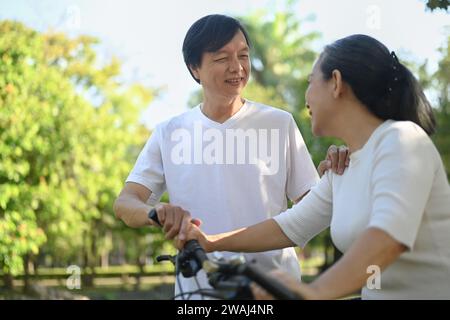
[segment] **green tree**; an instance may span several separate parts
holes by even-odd
[[[121,232],[125,225],[115,219],[112,209],[112,204],[148,134],[139,123],[138,119],[143,108],[153,99],[155,92],[136,83],[127,85],[119,82],[120,64],[116,58],[103,65],[97,61],[95,50],[96,39],[86,36],[71,39],[61,33],[38,33],[17,22],[3,21],[0,26],[0,132],[0,267],[5,275],[6,284],[12,286],[11,276],[28,270],[28,262],[35,259],[39,251],[52,259],[52,264],[79,263],[81,258],[87,274],[98,263],[100,256],[112,248],[110,232]]]
[[[441,9],[447,11],[448,9],[449,4],[449,0],[427,0],[427,1],[426,5],[429,10],[433,11],[437,9]]]

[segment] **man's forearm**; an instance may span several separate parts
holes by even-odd
[[[141,201],[130,197],[125,198],[119,199],[115,202],[114,206],[114,210],[117,217],[121,219],[124,223],[130,227],[136,228],[153,225],[148,218],[148,213],[152,207],[147,205]]]
[[[208,251],[222,251],[245,252],[258,252],[278,249],[293,246],[295,245],[283,232],[277,223],[272,219],[268,219],[268,220],[252,226],[225,233],[208,236],[210,244]]]

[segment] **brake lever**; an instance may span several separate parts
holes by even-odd
[[[176,254],[175,256],[169,255],[159,255],[161,256],[157,256],[156,259],[157,262],[168,261],[169,261],[174,264],[176,263]]]

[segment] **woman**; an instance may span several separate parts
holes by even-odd
[[[306,102],[312,118],[312,132],[318,136],[331,136],[343,139],[350,149],[350,166],[341,177],[329,171],[301,202],[278,216],[247,228],[216,235],[205,235],[195,225],[191,226],[188,239],[196,238],[208,252],[219,251],[255,252],[298,245],[303,247],[310,239],[329,226],[333,242],[345,254],[339,261],[309,285],[297,283],[284,274],[276,275],[299,294],[310,299],[333,299],[343,297],[362,288],[362,299],[412,299],[417,298],[450,299],[450,191],[444,167],[438,152],[429,137],[435,131],[435,122],[430,105],[413,75],[382,43],[366,35],[353,35],[337,41],[326,47],[313,67],[306,96]],[[370,286],[367,279],[372,280],[379,269],[382,276]],[[265,298],[258,289],[255,294]]]

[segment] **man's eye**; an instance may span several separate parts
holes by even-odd
[[[242,55],[239,57],[244,58],[248,58],[248,55]]]
[[[222,62],[226,60],[228,58],[224,57],[222,58],[220,58],[213,60],[217,62]]]

